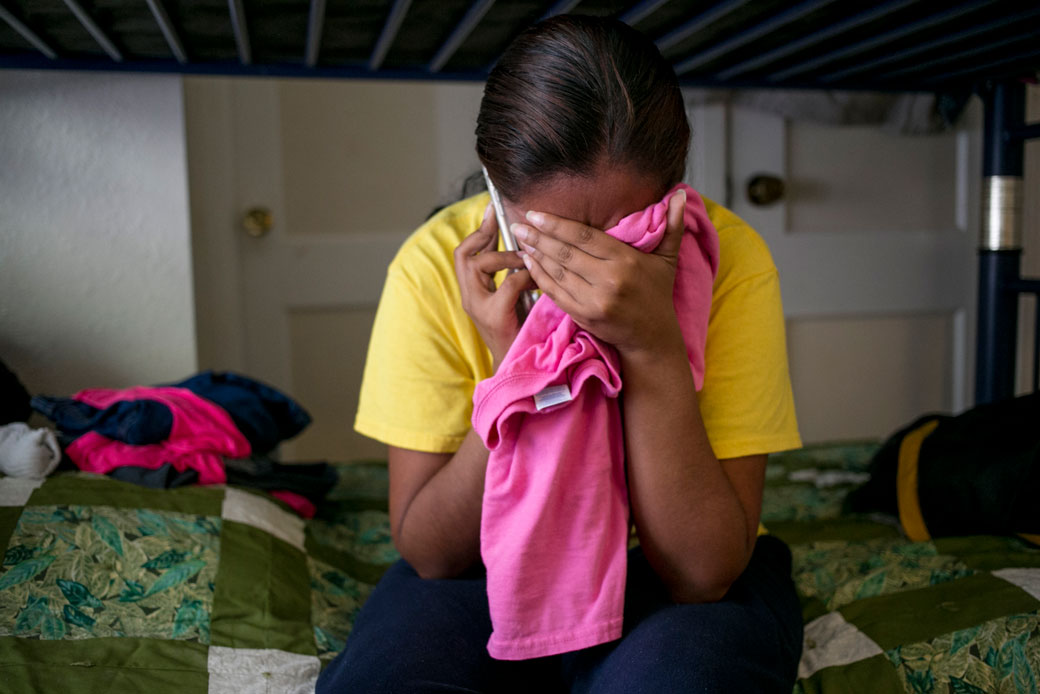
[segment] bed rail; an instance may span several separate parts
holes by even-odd
[[[1032,293],[1038,297],[1037,323],[1032,362],[1034,391],[1040,389],[1040,280],[1021,278],[1021,259],[1023,247],[1022,217],[1024,188],[1023,179],[1025,141],[1040,137],[1040,124],[1025,124],[1025,83],[1017,81],[992,83],[983,90],[985,109],[983,168],[982,219],[979,254],[979,283],[975,401],[978,405],[1014,396],[1019,296]]]

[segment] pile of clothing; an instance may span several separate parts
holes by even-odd
[[[0,360],[0,473],[6,476],[36,478],[46,477],[57,467],[62,457],[54,432],[48,429],[33,429],[27,423],[31,414],[30,395],[16,375]]]
[[[312,419],[298,403],[272,387],[236,373],[205,371],[177,383],[121,389],[86,389],[68,397],[37,396],[30,399],[19,382],[16,396],[4,399],[16,403],[6,415],[21,421],[0,428],[0,473],[41,478],[54,470],[63,455],[76,468],[154,488],[173,488],[189,484],[232,484],[264,489],[306,517],[313,517],[317,506],[337,480],[334,469],[325,463],[278,463],[269,457],[279,443],[301,433]],[[54,422],[57,432],[47,429],[31,430],[26,423],[30,407]],[[5,367],[10,392],[17,380]],[[4,446],[5,433],[20,444]]]

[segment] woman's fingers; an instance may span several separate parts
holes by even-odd
[[[456,265],[460,258],[475,255],[487,249],[492,243],[497,244],[497,224],[494,213],[492,215],[490,203],[485,210],[484,216],[480,225],[477,229],[464,238],[455,251]]]
[[[668,200],[666,229],[663,238],[653,253],[670,258],[677,258],[685,227],[684,218],[686,203],[686,191],[680,188]]]
[[[559,280],[544,268],[540,262],[526,252],[522,257],[523,261],[529,272],[532,279],[539,289],[553,300],[559,308],[572,315],[577,308],[576,296],[567,285],[568,277],[574,282],[575,276],[564,271]]]
[[[529,211],[526,215],[527,226],[560,243],[568,245],[598,259],[608,259],[612,257],[613,243],[618,243],[600,230],[575,220],[568,219],[547,213],[534,211]]]
[[[516,305],[520,298],[521,292],[534,288],[534,284],[531,275],[527,269],[522,269],[515,272],[511,272],[506,276],[501,284],[496,291],[495,296],[512,307]],[[523,264],[518,257],[517,259],[521,264],[521,268],[523,268]]]
[[[572,275],[571,280],[580,280],[586,284],[592,284],[597,263],[601,262],[600,258],[592,256],[581,249],[569,243],[559,240],[528,225],[522,224],[512,224],[512,229],[520,242],[522,250],[533,257],[551,275],[560,283],[568,281],[568,275]]]
[[[474,269],[493,276],[498,272],[504,269],[520,269],[524,267],[524,264],[518,253],[510,251],[488,251],[480,254],[472,258],[469,265]]]
[[[489,203],[480,227],[462,240],[455,250],[454,255],[456,275],[461,287],[486,293],[495,291],[493,275],[503,269],[518,269],[524,266],[515,253],[497,251],[497,224]]]

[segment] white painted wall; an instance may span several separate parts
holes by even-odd
[[[86,387],[121,387],[179,379],[195,372],[196,357],[181,78],[172,76],[13,71],[0,71],[0,358],[19,375],[31,393],[64,395]]]

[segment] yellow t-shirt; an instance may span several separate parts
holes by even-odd
[[[408,238],[391,264],[375,320],[365,367],[355,428],[358,432],[392,446],[427,452],[445,453],[457,450],[471,426],[472,396],[476,383],[492,375],[492,356],[462,306],[452,253],[461,240],[480,225],[489,196],[481,194],[444,208]],[[701,413],[713,450],[720,459],[780,451],[801,446],[788,371],[784,323],[777,270],[763,241],[745,222],[726,209],[705,198],[706,209],[720,236],[720,264],[714,284],[706,347],[704,384],[699,396]]]

